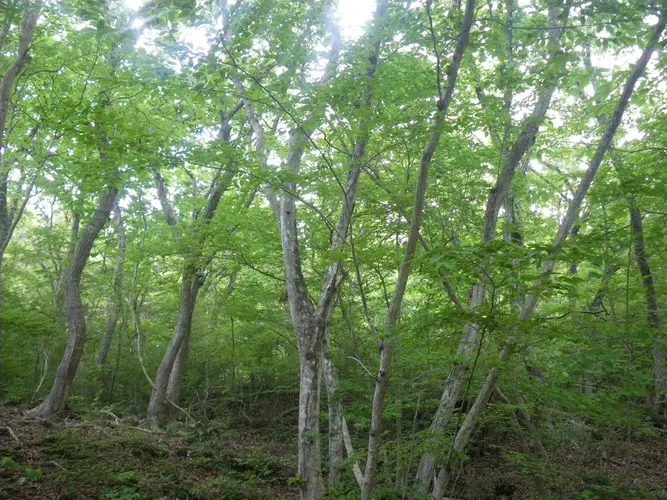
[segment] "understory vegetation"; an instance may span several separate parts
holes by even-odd
[[[659,0],[0,0],[0,499],[303,499],[667,499],[667,123],[666,4]]]

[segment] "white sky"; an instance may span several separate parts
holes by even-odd
[[[371,18],[376,6],[376,0],[338,0],[338,6],[336,12],[340,24],[342,35],[345,39],[358,39],[363,33],[363,27]],[[125,5],[136,12],[145,2],[145,0],[123,0]],[[194,40],[195,44],[204,47],[203,43]],[[232,0],[230,4],[236,3]]]
[[[357,40],[364,32],[364,28],[371,19],[376,6],[376,0],[338,0],[336,15],[344,40]],[[636,61],[642,49],[638,47],[632,47],[623,50],[616,54],[608,53],[603,55],[592,53],[593,65],[598,68],[603,68],[609,70],[625,69]],[[192,29],[180,27],[183,41],[189,46],[193,53],[206,54],[210,48],[209,40],[210,34],[203,28],[196,28]],[[152,43],[150,30],[145,30],[137,45],[151,52],[156,50]],[[146,0],[123,0],[126,6],[135,11],[144,4]],[[625,140],[640,138],[642,134],[634,127],[629,127]],[[564,121],[557,112],[552,111],[550,115],[556,126],[562,126]],[[529,112],[529,107],[516,106],[516,119]],[[648,15],[643,21],[649,25],[657,24],[657,17]],[[519,5],[527,10],[531,9],[530,0],[519,0]],[[612,36],[603,29],[598,35],[603,38]],[[280,164],[280,159],[276,157],[270,157],[270,163]],[[139,29],[142,20],[137,19],[132,26]],[[179,71],[180,62],[174,59],[175,70]],[[534,167],[540,170],[539,162],[533,160]],[[525,93],[532,94],[534,89],[530,89]],[[237,0],[229,0],[229,4],[234,4]],[[649,75],[652,69],[651,64],[648,69]],[[575,143],[580,138],[574,137]],[[516,102],[521,100],[518,95]],[[494,180],[489,178],[489,183]]]

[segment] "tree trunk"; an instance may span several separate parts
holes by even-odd
[[[324,485],[322,476],[319,425],[320,409],[319,405],[320,349],[318,345],[314,344],[306,348],[300,347],[300,373],[299,416],[298,428],[299,436],[298,473],[302,481],[301,488],[301,500],[320,500],[324,494]],[[302,337],[317,337],[313,332],[309,333],[300,331]]]
[[[439,144],[444,121],[453,95],[462,58],[468,43],[475,10],[475,0],[467,0],[461,32],[447,74],[447,87],[444,93],[439,95],[438,103],[431,138],[424,149],[421,156],[412,217],[408,239],[394,294],[388,310],[387,321],[387,340],[383,340],[380,345],[380,365],[377,376],[372,408],[371,426],[362,496],[362,500],[371,500],[380,447],[382,418],[386,393],[392,361],[393,346],[391,342],[391,334],[399,319],[402,301],[405,293],[413,259],[415,255],[423,215],[430,164]]]
[[[563,219],[558,229],[553,245],[557,246],[563,243],[571,231],[584,198],[605,155],[612,143],[613,137],[620,123],[637,81],[641,77],[665,27],[666,17],[664,13],[655,28],[653,34],[635,67],[625,84],[623,91],[606,130],[600,140],[591,162],[582,179]],[[463,424],[456,434],[450,455],[438,475],[433,495],[436,500],[443,497],[449,476],[449,472],[455,468],[458,459],[490,397],[498,378],[498,369],[494,368],[489,372],[476,399]],[[519,319],[525,321],[529,320],[537,307],[541,289],[555,266],[555,261],[547,261],[542,268],[542,276],[534,285],[534,291],[527,297]],[[509,338],[507,344],[502,348],[499,357],[502,361],[511,354],[509,346],[514,342]]]
[[[177,322],[174,333],[160,364],[156,375],[147,413],[149,418],[162,427],[167,420],[168,410],[167,391],[173,368],[182,346],[190,332],[197,294],[200,286],[200,282],[192,265],[186,265],[184,269],[181,288],[181,298]]]
[[[339,384],[331,356],[328,338],[326,334],[323,340],[324,344],[323,349],[323,374],[327,392],[328,410],[329,432],[329,486],[340,482],[342,475],[345,446],[344,447],[343,426],[343,406],[338,393]]]
[[[72,262],[67,271],[65,283],[64,304],[64,310],[68,325],[68,344],[63,358],[58,368],[53,386],[48,396],[39,406],[28,412],[29,416],[35,418],[48,418],[62,410],[66,403],[83,351],[86,339],[86,324],[80,290],[81,277],[95,240],[109,217],[118,192],[117,187],[112,187],[103,194],[96,210],[76,246]]]
[[[499,211],[503,202],[507,199],[516,171],[535,138],[550,106],[552,97],[555,91],[558,78],[547,79],[538,92],[538,98],[532,113],[523,121],[521,133],[505,156],[504,166],[487,200],[481,236],[482,244],[495,240]],[[436,454],[434,448],[438,447],[438,441],[451,419],[459,393],[464,383],[472,357],[477,349],[479,339],[480,325],[469,322],[464,328],[463,334],[457,350],[457,358],[462,360],[455,363],[445,383],[440,403],[433,420],[430,429],[433,439],[432,443],[421,457],[415,480],[418,492],[425,494],[431,483],[435,469]],[[553,7],[549,9],[549,25],[554,28],[550,33],[550,56],[546,65],[550,66],[559,53],[560,30],[555,28],[559,21],[559,10]],[[478,283],[472,287],[467,310],[473,312],[485,303],[486,290],[483,281],[483,268]]]
[[[17,54],[13,63],[7,70],[0,80],[0,314],[3,310],[4,284],[2,273],[5,251],[10,241],[14,231],[22,215],[32,189],[32,184],[19,211],[15,207],[9,208],[8,187],[10,169],[4,167],[5,137],[11,97],[16,80],[29,61],[29,51],[33,40],[37,22],[42,4],[40,0],[31,4],[28,0],[23,0],[23,18],[20,30]],[[4,391],[4,382],[2,359],[2,328],[0,324],[0,398]],[[2,40],[11,27],[11,20],[8,20]]]
[[[123,270],[125,246],[125,236],[121,212],[117,201],[114,207],[114,216],[118,241],[118,252],[116,262],[114,269],[113,286],[113,300],[111,312],[107,321],[101,346],[97,356],[96,361],[99,366],[104,366],[106,363],[108,352],[110,348],[113,335],[122,310],[122,300]]]
[[[177,322],[172,339],[158,369],[147,411],[148,417],[160,426],[165,424],[169,416],[167,403],[176,407],[180,398],[181,381],[186,368],[193,315],[199,290],[205,281],[198,266],[205,267],[210,258],[198,264],[202,254],[201,247],[204,243],[204,237],[200,234],[199,247],[184,252],[184,269],[181,288],[181,298]],[[207,204],[203,211],[198,210],[193,213],[193,223],[202,222],[207,225],[213,218],[225,192],[235,174],[234,170],[220,168],[214,177],[207,194]],[[154,176],[158,197],[167,223],[171,228],[176,241],[182,244],[183,230],[179,227],[177,218],[169,199],[166,185],[160,173],[155,171]],[[238,105],[230,114],[221,113],[221,121],[219,139],[229,144],[231,130],[230,120],[239,108]]]
[[[179,349],[170,374],[166,395],[168,400],[177,405],[179,404],[182,379],[185,372],[187,362],[189,354],[189,350],[191,335],[192,324],[190,324],[186,335]]]
[[[634,244],[634,250],[636,262],[641,275],[646,297],[648,326],[652,331],[651,338],[654,345],[652,349],[654,364],[655,388],[655,403],[659,404],[667,401],[667,365],[664,350],[657,344],[663,336],[661,329],[658,303],[656,290],[645,248],[643,225],[643,221],[640,210],[635,201],[631,199],[630,208],[630,215]]]

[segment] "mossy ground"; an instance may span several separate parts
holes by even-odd
[[[293,469],[295,462],[293,443],[261,435],[256,429],[231,431],[218,423],[194,427],[178,424],[161,431],[151,430],[145,423],[129,418],[92,418],[84,420],[27,421],[18,410],[1,409],[0,422],[12,428],[19,442],[8,436],[0,437],[0,455],[10,457],[17,465],[42,470],[41,479],[29,479],[21,469],[0,469],[0,498],[5,499],[181,499],[298,499],[297,489],[287,485],[287,480],[296,473]]]
[[[0,427],[10,426],[19,442],[6,433],[0,436],[0,458],[11,457],[11,465],[0,465],[0,499],[24,500],[107,499],[130,500],[167,499],[278,500],[299,498],[298,489],[288,481],[296,476],[296,420],[290,412],[265,411],[273,417],[254,421],[245,416],[241,419],[217,417],[193,426],[177,423],[158,431],[138,418],[104,410],[70,415],[66,418],[47,420],[27,420],[19,409],[0,406]],[[667,438],[658,428],[652,435],[631,439],[583,437],[547,441],[548,457],[545,461],[534,455],[521,453],[516,436],[504,429],[487,429],[489,435],[474,442],[451,494],[453,498],[482,500],[489,499],[592,500],[667,499]],[[402,496],[397,493],[393,476],[384,477],[388,470],[385,466],[378,476],[376,494],[384,500],[404,499],[417,500],[415,495]],[[328,493],[330,499],[356,499],[360,493],[346,471],[345,481],[337,491]],[[326,446],[326,425],[323,421],[322,443]],[[357,442],[364,436],[359,432]]]

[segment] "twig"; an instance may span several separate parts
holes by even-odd
[[[20,442],[16,435],[13,431],[9,426],[4,426],[6,427],[0,427],[0,434],[6,434],[13,438],[17,443],[21,443]]]
[[[101,413],[106,414],[113,417],[115,419],[116,423],[116,424],[120,423],[120,419],[112,412],[106,409],[102,409],[101,412]]]
[[[363,363],[358,359],[352,356],[348,356],[348,358],[353,360],[360,364],[361,367],[367,372],[369,376],[373,377],[373,375]]]
[[[127,426],[127,427],[141,431],[145,433],[151,434],[154,433],[150,430],[134,426]]]
[[[70,471],[58,463],[54,461],[50,461],[46,463],[48,464],[52,464],[59,468],[67,473],[70,473]]]

